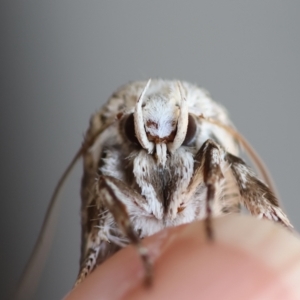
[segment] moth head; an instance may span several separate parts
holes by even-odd
[[[153,92],[147,92],[151,81],[149,80],[146,86],[137,101],[135,108],[134,113],[127,116],[124,127],[125,133],[129,140],[139,145],[143,148],[147,150],[150,154],[155,152],[157,160],[160,164],[165,165],[167,156],[167,152],[172,153],[182,145],[189,146],[195,139],[197,128],[195,119],[192,115],[188,113],[188,105],[186,100],[183,96],[181,84],[178,82],[168,96]]]

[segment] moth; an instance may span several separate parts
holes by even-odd
[[[92,117],[86,136],[87,141],[103,128],[102,132],[83,154],[84,172],[82,183],[82,244],[79,275],[77,281],[77,285],[101,263],[120,248],[129,243],[136,245],[146,269],[146,276],[150,274],[147,252],[140,243],[141,239],[157,232],[166,227],[178,225],[233,212],[238,212],[243,204],[252,214],[280,222],[290,228],[291,224],[279,206],[277,200],[270,189],[261,181],[238,156],[238,142],[234,136],[222,128],[205,121],[205,118],[214,120],[221,124],[233,127],[224,109],[213,101],[206,92],[186,82],[155,80],[146,82],[135,82],[125,86],[116,91],[101,110]],[[214,233],[208,220],[206,229],[209,237]]]
[[[101,109],[92,116],[82,146],[76,155],[60,181],[52,198],[54,202],[60,187],[77,159],[83,156],[83,173],[81,189],[81,227],[82,225],[80,268],[76,284],[80,284],[96,267],[121,248],[130,243],[135,245],[144,264],[146,281],[151,281],[151,265],[146,248],[142,245],[141,240],[165,228],[199,220],[205,220],[207,237],[213,239],[212,217],[233,213],[240,213],[243,206],[253,215],[280,223],[289,228],[293,228],[279,204],[267,175],[261,162],[245,139],[236,131],[224,108],[212,100],[208,92],[188,82],[157,79],[130,83],[118,89]],[[239,156],[240,148],[244,148],[256,162],[266,182],[262,181]]]

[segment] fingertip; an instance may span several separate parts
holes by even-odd
[[[141,262],[134,248],[129,247],[119,252],[99,267],[73,292],[68,299],[97,299],[101,298],[114,299],[178,299],[200,297],[204,299],[295,299],[300,299],[300,294],[297,284],[300,273],[299,257],[300,249],[300,242],[297,238],[277,225],[270,222],[265,222],[249,217],[231,215],[213,220],[213,226],[215,238],[214,242],[208,242],[204,229],[203,221],[168,229],[142,241],[146,246],[154,263],[152,287],[148,288],[143,284],[144,272]]]

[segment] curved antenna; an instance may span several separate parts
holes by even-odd
[[[202,115],[198,117],[207,122],[218,126],[222,128],[232,135],[234,138],[238,140],[245,150],[252,162],[259,171],[261,174],[264,180],[269,187],[277,197],[279,200],[279,194],[276,188],[273,180],[266,166],[258,154],[248,141],[246,139],[243,135],[233,128],[229,126],[215,120],[208,118],[206,118]]]
[[[47,256],[53,240],[55,228],[55,226],[57,223],[59,207],[61,201],[58,201],[59,197],[58,196],[65,181],[78,160],[82,154],[81,148],[76,154],[73,159],[64,172],[57,184],[55,189],[53,193],[44,218],[43,223],[41,228],[36,242],[32,252],[20,279],[14,299],[30,299],[34,293],[39,282],[40,276],[45,264]]]
[[[57,223],[59,208],[61,203],[59,195],[66,180],[80,157],[85,154],[88,149],[92,146],[98,136],[114,122],[112,121],[105,126],[96,131],[89,139],[85,141],[65,170],[59,180],[51,197],[37,240],[32,251],[29,259],[19,280],[16,291],[13,298],[15,300],[28,300],[32,298],[39,282],[41,273],[42,272],[51,246],[53,241],[55,227]]]

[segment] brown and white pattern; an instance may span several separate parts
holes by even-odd
[[[101,110],[92,116],[83,146],[80,152],[83,156],[84,168],[81,193],[82,201],[81,215],[82,219],[82,241],[80,267],[77,284],[81,282],[98,265],[126,244],[132,243],[136,246],[145,266],[148,283],[151,277],[151,267],[146,250],[141,243],[141,239],[168,227],[205,219],[208,238],[213,238],[213,230],[210,217],[240,211],[243,204],[253,215],[279,222],[288,227],[293,227],[279,205],[278,201],[271,191],[239,157],[239,140],[225,127],[234,128],[224,108],[212,100],[206,91],[186,82],[159,80],[145,82],[133,82],[116,91]]]

